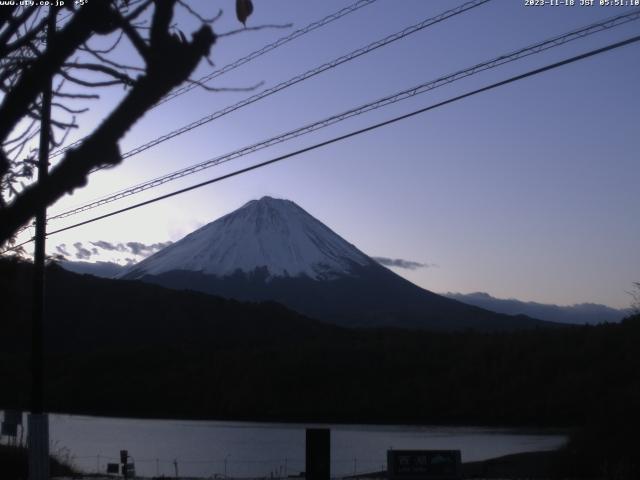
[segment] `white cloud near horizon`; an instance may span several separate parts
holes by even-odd
[[[415,261],[398,258],[378,257],[371,257],[376,261],[382,265],[389,267],[393,267],[411,270],[415,270],[421,268],[426,268],[437,267],[437,264],[431,263],[423,263]]]

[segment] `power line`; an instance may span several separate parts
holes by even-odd
[[[122,160],[143,152],[159,144],[183,134],[237,110],[310,78],[368,53],[398,40],[486,3],[492,0],[473,0],[457,7],[422,21],[401,31],[388,36],[349,53],[276,85],[261,92],[206,116],[154,139],[122,154]],[[92,172],[100,170],[107,167],[97,167]]]
[[[318,21],[312,23],[301,29],[294,31],[289,35],[281,38],[251,53],[250,54],[204,76],[197,80],[199,84],[206,83],[244,64],[305,34],[323,26],[329,23],[372,3],[377,0],[359,0],[353,4],[338,11]],[[177,89],[172,92],[160,101],[158,105],[171,100],[193,89],[198,87],[198,84],[189,84]]]
[[[161,143],[221,117],[229,113],[275,93],[283,89],[303,81],[325,71],[333,68],[402,38],[486,3],[492,0],[472,0],[452,9],[446,11],[436,16],[429,18],[361,48],[290,79],[262,92],[207,116],[153,140],[123,154],[122,159],[128,158]],[[51,217],[48,219],[64,218],[72,213],[64,212],[63,214]],[[83,206],[73,210],[74,214],[89,209]],[[101,170],[106,167],[92,169],[91,173]],[[73,144],[64,148],[66,149],[72,148]],[[21,232],[27,227],[23,227],[17,233]]]
[[[121,199],[218,165],[266,148],[318,130],[350,118],[412,97],[464,78],[564,44],[604,30],[610,29],[640,18],[640,9],[610,18],[497,57],[493,59],[405,90],[324,119],[231,152],[133,186],[119,191],[83,205],[49,217],[49,220],[65,218]]]
[[[237,68],[293,40],[310,32],[328,24],[377,1],[378,0],[359,0],[354,3],[338,11],[295,31],[290,34],[275,41],[208,74],[198,79],[195,84],[192,84],[176,89],[168,94],[151,108],[152,109],[181,95],[195,88]],[[52,153],[50,159],[58,156],[81,143],[88,137],[84,137]]]
[[[343,140],[380,128],[423,113],[502,86],[533,76],[615,49],[640,41],[640,35],[621,41],[539,68],[509,78],[446,100],[376,124],[330,139],[248,167],[166,194],[102,215],[56,230],[49,232],[48,235],[53,235],[132,210],[193,190],[254,170],[258,169]]]
[[[400,121],[455,102],[523,79],[609,51],[640,41],[640,36],[635,36],[628,39],[618,42],[548,65],[466,93],[412,112],[354,131],[272,159],[191,186],[142,202],[56,230],[48,232],[48,236],[56,234],[135,209],[193,190],[275,163],[338,142]],[[31,242],[32,239],[0,252],[0,255],[15,250],[21,246]]]
[[[33,237],[29,239],[18,244],[8,248],[0,252],[0,256],[11,251],[14,251],[25,245],[34,241],[36,237]]]

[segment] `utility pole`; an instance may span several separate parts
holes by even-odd
[[[330,429],[324,428],[306,428],[305,463],[305,474],[307,480],[329,480],[331,467],[330,450]]]
[[[32,386],[31,412],[28,419],[29,469],[29,480],[49,480],[49,430],[48,417],[44,411],[44,290],[45,258],[46,216],[46,207],[42,207],[36,214],[35,229],[32,335],[32,354],[31,358]],[[51,122],[52,77],[47,79],[42,94],[38,170],[38,183],[43,184],[47,181]],[[47,33],[47,51],[51,48],[56,26],[56,8],[50,5],[48,14]]]
[[[129,471],[128,466],[129,461],[129,457],[130,457],[127,450],[121,450],[120,453],[120,462],[122,466],[122,474],[125,480],[127,480]]]

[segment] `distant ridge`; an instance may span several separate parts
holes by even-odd
[[[105,262],[103,261],[93,262],[73,261],[63,260],[57,262],[59,266],[68,271],[81,274],[88,274],[104,278],[113,278],[122,273],[126,267],[112,262]]]
[[[522,314],[549,321],[570,324],[592,324],[618,322],[632,314],[631,309],[615,309],[602,304],[588,303],[577,304],[568,306],[563,306],[533,302],[527,302],[511,298],[507,299],[496,298],[484,292],[477,292],[466,294],[450,292],[443,294],[447,297],[465,303],[501,313],[512,315]]]

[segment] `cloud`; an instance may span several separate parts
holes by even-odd
[[[95,246],[102,249],[111,251],[118,250],[118,249],[117,245],[106,241],[98,240],[100,241],[90,242],[90,243]]]
[[[139,242],[115,243],[99,240],[90,242],[93,246],[104,250],[128,253],[138,256],[148,256],[164,248],[172,243],[171,241],[146,244]]]
[[[148,247],[148,246],[142,243],[138,242],[129,242],[125,245],[128,247],[129,251],[135,255],[140,255],[145,254],[143,253],[147,251]]]
[[[55,247],[57,252],[63,256],[65,257],[69,257],[71,256],[66,249],[66,244],[64,243],[60,244]]]
[[[93,256],[99,257],[103,251],[111,252],[115,252],[132,255],[135,257],[146,257],[172,244],[171,241],[147,244],[139,242],[129,242],[125,243],[115,242],[110,242],[102,240],[86,242],[86,246],[81,242],[75,242],[73,245],[77,251],[73,254],[69,253],[68,247],[65,243],[59,244],[55,248],[57,254],[67,259],[89,260]],[[134,263],[141,260],[129,257],[125,261]]]
[[[75,258],[82,260],[86,260],[90,258],[92,256],[92,252],[85,248],[83,246],[81,242],[77,242],[72,245],[76,248]]]
[[[398,258],[377,257],[373,257],[374,260],[383,265],[389,267],[404,268],[402,269],[414,270],[420,268],[436,267],[436,264],[421,263],[415,261]]]
[[[160,250],[171,244],[173,242],[169,241],[167,242],[162,242],[151,244],[145,244],[138,242],[130,242],[126,243],[126,246],[131,253],[135,255],[140,255],[147,256]]]

